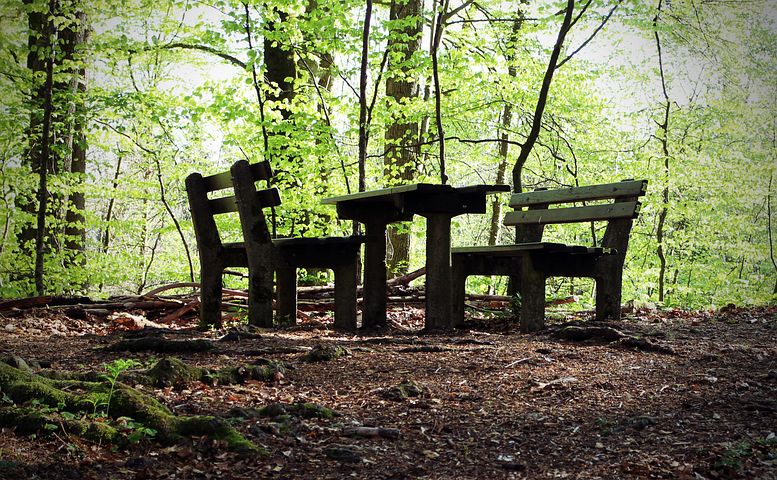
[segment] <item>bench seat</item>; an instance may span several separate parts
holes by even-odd
[[[504,225],[516,228],[517,243],[510,245],[460,247],[452,249],[452,314],[454,326],[463,326],[466,278],[470,275],[504,275],[512,278],[521,296],[521,330],[526,332],[538,330],[544,325],[545,287],[546,279],[553,276],[594,278],[596,282],[596,319],[619,318],[623,267],[633,220],[638,214],[640,205],[638,198],[646,193],[647,180],[629,180],[617,183],[513,194],[509,204],[516,209],[505,216]],[[585,246],[541,241],[545,225],[597,221],[608,221],[606,230],[599,246]],[[590,205],[585,202],[613,199],[610,203]]]
[[[268,162],[249,164],[242,160],[235,163],[229,171],[205,177],[195,172],[187,177],[186,186],[200,257],[201,300],[200,315],[202,325],[221,326],[221,312],[222,276],[226,267],[248,267],[249,324],[267,327],[273,326],[273,279],[276,284],[276,318],[283,322],[293,322],[296,317],[297,287],[297,268],[331,268],[335,275],[335,329],[352,330],[356,328],[356,290],[358,251],[365,238],[360,236],[309,238],[271,238],[263,209],[281,205],[280,194],[276,188],[256,189],[256,182],[269,180],[273,174]],[[237,211],[239,215],[244,242],[222,243],[214,216]],[[224,194],[228,195],[209,199],[209,194]]]

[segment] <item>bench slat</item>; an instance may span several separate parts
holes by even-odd
[[[506,213],[504,221],[504,225],[547,224],[553,224],[615,219],[622,218],[635,218],[639,210],[639,202],[617,202],[612,204],[578,207],[517,211]]]
[[[472,255],[506,257],[513,256],[518,256],[530,253],[569,254],[574,255],[602,255],[615,253],[612,249],[608,249],[600,247],[590,247],[547,242],[530,242],[530,243],[490,246],[457,247],[451,250],[452,255]]]
[[[207,192],[219,190],[228,188],[232,188],[231,172],[228,171],[202,178]],[[262,180],[266,180],[272,177],[273,173],[268,161],[263,162],[255,163],[250,165],[251,173],[255,181]]]
[[[626,181],[614,183],[562,189],[546,190],[513,194],[509,203],[511,207],[516,208],[540,204],[552,204],[629,197],[645,195],[647,188],[647,180],[638,180],[634,181]]]
[[[234,195],[225,197],[209,200],[209,204],[213,215],[237,211],[237,203]],[[279,191],[275,187],[268,189],[258,190],[256,193],[257,200],[263,208],[273,207],[281,205],[281,201]]]

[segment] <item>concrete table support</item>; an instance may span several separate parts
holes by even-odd
[[[386,289],[387,276],[386,261],[386,235],[387,223],[371,221],[365,224],[367,239],[365,244],[364,265],[364,278],[362,327],[366,329],[385,326],[387,322],[386,315],[387,300]]]
[[[436,330],[452,328],[451,318],[451,241],[450,229],[452,214],[427,214],[426,219],[427,225],[426,248],[427,255],[426,260],[426,307],[425,330]]]

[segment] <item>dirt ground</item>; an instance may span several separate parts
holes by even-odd
[[[247,455],[228,451],[221,442],[205,437],[192,437],[179,444],[165,446],[152,439],[123,448],[91,443],[63,432],[17,435],[12,427],[0,433],[0,478],[91,479],[233,478],[338,479],[656,478],[701,479],[740,478],[777,479],[777,308],[727,308],[717,312],[633,311],[612,327],[675,352],[662,354],[599,339],[577,342],[559,340],[550,330],[523,336],[506,320],[479,320],[453,335],[417,336],[422,310],[408,305],[391,310],[393,330],[379,336],[342,335],[328,330],[326,321],[308,319],[297,327],[260,331],[258,337],[216,342],[226,331],[197,332],[193,321],[179,322],[167,338],[210,338],[217,347],[209,352],[175,354],[189,364],[213,368],[279,360],[287,363],[287,370],[268,381],[250,380],[242,384],[221,386],[192,382],[172,388],[146,390],[177,414],[208,414],[226,418],[248,439],[268,453]],[[164,355],[151,352],[135,353],[97,350],[126,336],[127,320],[120,315],[100,320],[88,316],[36,309],[0,317],[0,359],[13,355],[48,363],[53,370],[91,371],[117,359],[135,359],[148,366]],[[244,418],[234,412],[275,403],[315,403],[340,413],[332,418],[308,418],[291,415]],[[349,354],[331,361],[303,362],[306,350],[319,344],[344,346]],[[357,426],[380,427],[390,434],[369,437],[348,435]],[[584,315],[569,315],[565,322]]]

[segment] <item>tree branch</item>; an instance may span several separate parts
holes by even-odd
[[[622,2],[622,0],[619,0],[612,8],[604,18],[600,24],[588,38],[576,49],[565,58],[556,65],[556,70],[562,66],[585,47],[598,33],[605,25],[609,20],[615,11]]]

